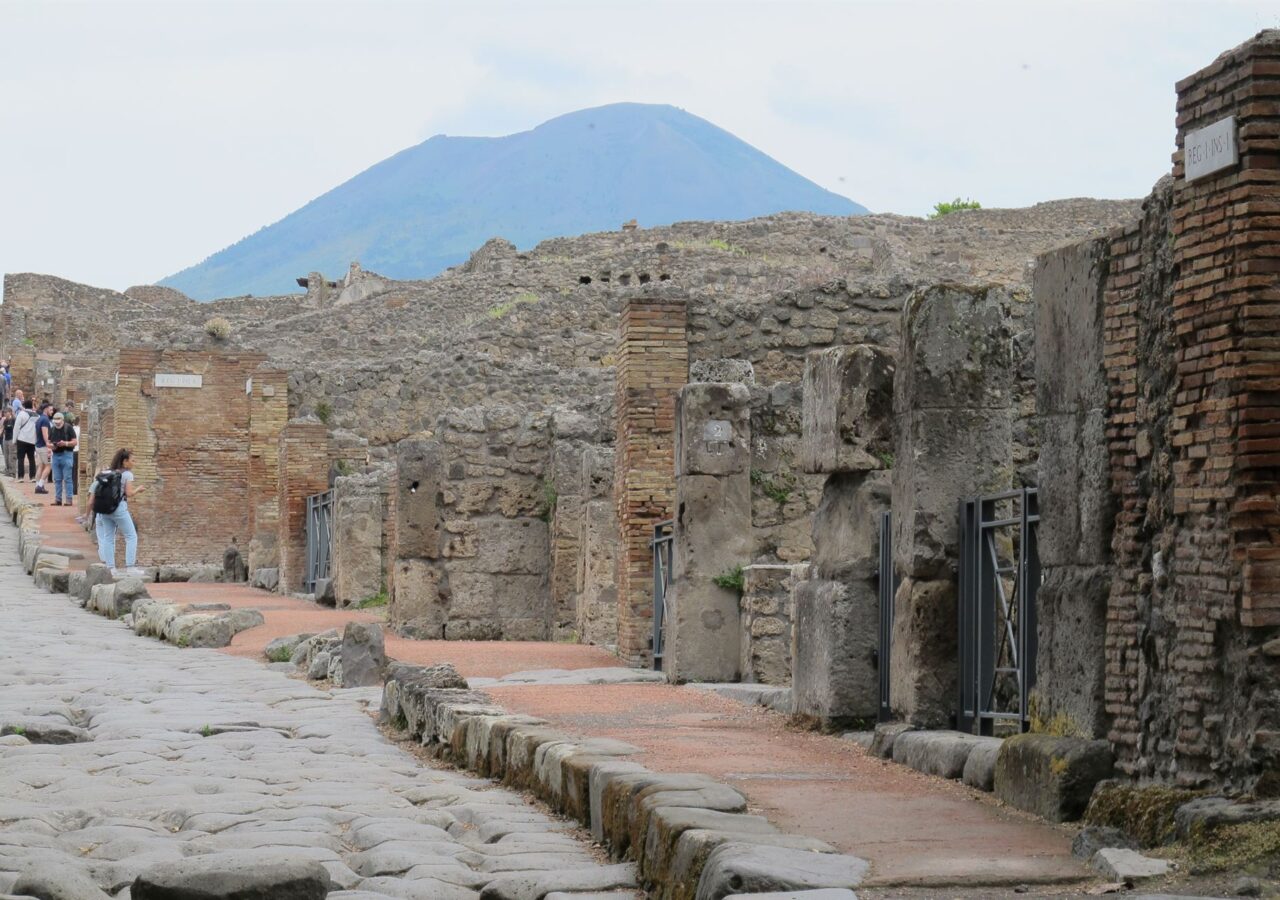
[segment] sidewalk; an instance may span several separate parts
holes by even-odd
[[[1071,828],[1054,826],[999,805],[988,795],[875,758],[854,742],[789,727],[785,716],[693,688],[656,684],[574,685],[494,685],[483,688],[510,711],[543,717],[563,731],[586,736],[619,738],[644,749],[636,761],[653,770],[703,773],[734,785],[749,798],[751,812],[763,815],[783,831],[813,836],[872,863],[868,885],[959,886],[1079,883],[1093,876],[1070,852]],[[385,643],[389,657],[418,665],[449,661],[466,677],[498,677],[515,672],[550,668],[573,669],[618,666],[616,658],[598,647],[559,643],[411,641],[388,634]],[[260,609],[266,624],[239,634],[223,653],[260,660],[264,645],[277,636],[343,627],[348,621],[380,621],[384,611],[330,610],[306,601],[236,585],[212,583],[163,583],[148,586],[153,596],[183,602],[217,602]],[[79,568],[97,558],[94,543],[75,521],[72,508],[51,507],[49,497],[33,495],[29,484],[20,487],[35,502],[46,501],[40,527],[47,541],[84,552]]]

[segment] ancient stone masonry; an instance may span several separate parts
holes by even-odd
[[[297,419],[289,422],[281,434],[277,488],[278,514],[278,555],[279,583],[282,593],[302,591],[307,562],[306,532],[307,498],[329,489],[327,428],[317,420]]]
[[[391,623],[405,634],[426,638],[546,640],[551,636],[552,619],[548,581],[550,510],[544,473],[551,440],[550,420],[546,415],[523,416],[510,406],[457,410],[444,417],[439,440],[402,442],[398,452],[395,496],[396,520],[391,608]]]
[[[896,426],[892,408],[895,361],[892,355],[866,345],[813,351],[806,361],[804,376],[804,439],[801,458],[806,471],[826,476],[821,500],[813,522],[815,553],[806,578],[795,581],[792,651],[794,712],[827,727],[849,724],[876,715],[878,699],[878,531],[880,515],[888,508]]]
[[[614,451],[612,447],[598,447],[585,450],[582,460],[581,482],[583,486],[577,573],[577,633],[580,641],[616,647],[618,637],[618,593],[616,584],[619,535],[616,506],[612,494],[614,478]]]
[[[388,498],[395,476],[393,467],[381,466],[369,473],[339,477],[334,482],[334,500],[332,552],[332,570],[335,604],[340,607],[356,605],[384,593],[391,578],[385,562],[389,559],[386,527]]]
[[[738,383],[701,383],[684,386],[678,394],[676,446],[676,509],[671,612],[667,627],[666,655],[670,662],[663,667],[675,681],[734,682],[740,678],[741,629],[739,589],[724,582],[742,577],[743,562],[752,556],[751,515],[749,390]]]
[[[1158,184],[1136,223],[1113,230],[1106,241],[1069,249],[1039,262],[1046,278],[1037,287],[1037,302],[1073,316],[1081,347],[1102,347],[1105,378],[1105,445],[1093,422],[1100,403],[1092,348],[1081,395],[1080,474],[1066,458],[1048,455],[1041,461],[1044,489],[1066,495],[1084,483],[1088,500],[1079,523],[1044,523],[1066,539],[1080,528],[1078,543],[1064,542],[1059,579],[1088,577],[1087,590],[1071,601],[1064,594],[1041,627],[1042,639],[1080,619],[1097,634],[1097,593],[1106,591],[1104,697],[1099,705],[1091,672],[1088,691],[1072,697],[1043,676],[1062,667],[1052,660],[1041,666],[1040,687],[1048,710],[1078,710],[1087,730],[1106,730],[1123,773],[1195,787],[1235,783],[1273,795],[1280,783],[1278,678],[1276,659],[1266,651],[1280,624],[1280,548],[1277,503],[1280,439],[1280,365],[1275,361],[1280,303],[1276,285],[1276,223],[1280,214],[1280,103],[1280,32],[1269,31],[1237,48],[1178,85],[1178,146],[1171,178]],[[1186,180],[1184,152],[1193,131],[1234,115],[1240,161],[1200,179]],[[1085,524],[1105,526],[1105,507],[1083,466],[1106,452],[1115,520],[1109,556],[1084,532]],[[1069,369],[1069,351],[1043,335],[1038,348],[1044,370]],[[1103,321],[1093,312],[1101,295]]]
[[[946,726],[954,712],[957,686],[957,567],[959,556],[959,500],[1017,487],[1019,455],[1015,448],[1015,426],[1030,388],[1019,379],[1030,345],[1029,297],[1001,286],[971,287],[944,284],[914,293],[904,310],[903,343],[895,379],[897,430],[892,499],[895,570],[902,581],[896,593],[891,661],[891,703],[896,715],[923,726]]]
[[[641,293],[629,299],[623,311],[617,359],[616,419],[617,423],[615,494],[621,538],[617,561],[618,621],[618,650],[623,659],[633,664],[648,662],[652,651],[652,624],[653,586],[651,541],[655,524],[674,515],[674,450],[676,393],[688,378],[688,353],[685,302],[667,293]]]

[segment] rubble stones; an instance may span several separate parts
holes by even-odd
[[[1174,814],[1175,827],[1179,836],[1185,838],[1220,827],[1255,822],[1269,822],[1280,821],[1280,800],[1258,800],[1250,802],[1235,801],[1222,797],[1204,797],[1192,800],[1179,807]]]

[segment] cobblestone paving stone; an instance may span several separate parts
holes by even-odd
[[[40,592],[20,569],[14,528],[0,524],[0,734],[0,817],[0,895],[11,889],[20,872],[85,873],[111,896],[127,898],[134,877],[156,863],[211,853],[281,853],[322,862],[336,884],[330,898],[465,898],[506,896],[503,883],[518,889],[513,876],[564,875],[566,887],[590,873],[618,878],[618,867],[601,865],[569,826],[488,781],[425,767],[381,735],[366,711],[378,690],[322,691],[246,660],[211,651],[185,650],[137,637],[122,625],[82,611],[64,596]],[[486,844],[483,834],[503,835]]]

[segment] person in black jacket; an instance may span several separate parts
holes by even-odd
[[[72,505],[74,501],[74,491],[72,477],[74,454],[78,441],[73,427],[67,424],[63,413],[59,412],[52,416],[52,426],[48,432],[48,444],[51,455],[51,465],[55,497],[54,506],[64,505],[64,495],[66,499],[65,505]]]

